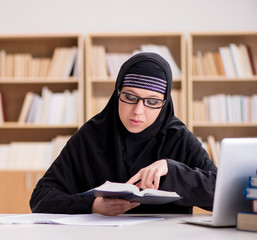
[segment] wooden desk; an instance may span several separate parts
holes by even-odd
[[[118,239],[127,240],[137,239],[144,240],[144,239],[151,240],[164,240],[168,239],[191,240],[226,240],[230,239],[237,240],[257,240],[257,233],[240,231],[235,228],[211,228],[186,224],[181,222],[180,219],[186,218],[190,215],[157,215],[160,216],[165,217],[165,220],[139,224],[130,226],[120,227],[107,227],[85,226],[54,225],[48,224],[15,225],[0,225],[0,238],[3,239],[14,240],[18,239],[33,240],[48,240],[52,239],[59,240],[70,240],[84,239],[88,240],[95,239],[114,240]]]

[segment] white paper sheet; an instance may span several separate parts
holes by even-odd
[[[8,216],[0,217],[0,224],[52,224],[73,225],[77,225],[100,226],[108,226],[117,227],[143,223],[151,221],[163,220],[163,218],[146,216],[142,217],[138,216],[105,216],[97,214],[81,214],[77,215],[57,214],[19,214],[17,215],[12,215]]]
[[[72,217],[68,218],[66,217],[53,220],[52,222],[59,224],[77,225],[81,225],[108,226],[123,226],[137,224],[152,221],[161,220],[164,218],[151,217],[147,217],[127,216],[106,216],[95,214],[89,214],[87,215],[75,215]]]
[[[71,217],[71,215],[61,214],[35,214],[31,213],[33,214],[14,214],[6,216],[0,217],[0,224],[42,224],[40,223],[45,224],[52,222],[50,221],[53,220],[60,218]]]

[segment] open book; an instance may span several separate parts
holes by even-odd
[[[139,202],[142,204],[163,204],[177,200],[181,199],[183,197],[181,197],[175,192],[171,192],[159,190],[151,189],[145,189],[141,191],[140,190],[137,186],[132,184],[118,183],[106,181],[105,183],[100,186],[85,192],[78,194],[82,196],[93,195],[96,197],[117,198],[121,198],[132,202]]]

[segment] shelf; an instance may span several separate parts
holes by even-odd
[[[74,134],[77,131],[78,127],[74,127],[68,128],[67,127],[61,128],[54,127],[50,128],[25,128],[12,127],[8,128],[0,128],[0,144],[9,144],[13,142],[41,142],[50,141],[56,137],[57,136],[70,136]]]
[[[58,124],[54,125],[40,124],[32,124],[28,123],[20,124],[16,122],[6,122],[1,124],[0,125],[0,129],[36,129],[63,129],[76,128],[76,129],[80,126],[76,125],[62,125]]]
[[[189,37],[188,50],[188,120],[188,125],[193,134],[205,141],[207,141],[208,136],[213,135],[216,141],[220,141],[225,138],[230,137],[257,137],[257,122],[235,122],[231,123],[205,122],[199,122],[203,112],[205,118],[210,117],[216,117],[220,119],[220,115],[231,106],[238,106],[240,107],[230,109],[229,114],[233,113],[233,120],[236,113],[240,111],[240,114],[246,114],[247,111],[252,114],[252,101],[251,97],[257,94],[257,77],[256,73],[257,65],[257,32],[199,32],[192,32]],[[221,102],[226,106],[218,106],[215,116],[213,108]],[[248,105],[249,109],[246,108],[246,98],[242,97],[249,97]],[[232,66],[228,63],[231,56]],[[194,111],[199,111],[199,115],[194,114]],[[233,105],[231,102],[227,103],[233,97]],[[241,105],[237,105],[241,101],[245,101]],[[223,50],[230,53],[226,55]],[[239,55],[233,55],[236,51]],[[249,115],[244,115],[244,119]],[[215,72],[221,75],[215,75]],[[228,76],[237,76],[235,77],[226,77]],[[236,77],[238,76],[246,76],[244,77]],[[226,98],[228,96],[231,98]]]
[[[233,138],[252,137],[256,137],[257,135],[257,124],[254,125],[246,126],[237,126],[229,125],[231,126],[224,125],[220,126],[220,125],[205,126],[201,126],[197,125],[193,127],[194,133],[195,136],[200,137],[205,141],[207,140],[207,137],[211,135],[214,136],[216,141],[220,141],[225,138]]]
[[[0,84],[32,84],[30,83],[36,84],[40,84],[44,83],[49,84],[56,84],[56,83],[60,84],[64,83],[65,85],[68,81],[68,83],[78,83],[78,78],[74,77],[70,77],[65,79],[53,78],[43,78],[36,77],[38,78],[0,78]]]
[[[111,83],[116,82],[116,79],[111,77],[91,77],[91,82],[94,83],[104,83],[109,82]],[[182,79],[180,78],[173,78],[173,82],[181,82]],[[256,79],[257,81],[257,78]]]
[[[192,76],[192,81],[197,82],[257,82],[257,77],[256,75],[252,77],[238,78],[228,78],[221,76]]]
[[[31,173],[35,173],[44,174],[45,170],[42,170],[38,169],[40,170],[30,169],[21,170],[11,169],[4,169],[6,170],[0,169],[0,174],[5,172],[12,173],[29,173],[27,172]]]
[[[257,123],[198,123],[194,122],[193,125],[194,127],[211,128],[218,128],[216,127],[223,128],[255,128],[257,127]]]
[[[0,124],[0,144],[4,144],[0,150],[4,149],[1,156],[3,161],[7,161],[8,165],[12,156],[19,154],[15,157],[19,162],[11,166],[6,166],[6,170],[0,170],[0,175],[1,189],[0,196],[1,202],[0,211],[3,213],[26,213],[30,212],[29,201],[33,190],[38,181],[45,171],[45,166],[40,170],[33,170],[29,169],[32,165],[25,165],[21,163],[19,157],[25,156],[25,160],[29,159],[30,155],[35,163],[40,164],[41,161],[39,156],[35,157],[32,155],[30,150],[35,146],[53,144],[60,146],[54,153],[53,160],[59,154],[66,140],[77,131],[84,122],[84,40],[82,36],[77,34],[32,34],[30,35],[0,35],[1,57],[1,61],[6,65],[1,65],[0,78],[0,90],[3,101],[3,114],[5,118],[5,122]],[[61,110],[74,109],[77,108],[77,112],[71,116],[78,114],[74,121],[66,119],[68,123],[76,123],[74,124],[47,124],[55,115],[56,109]],[[40,118],[44,124],[27,123],[28,116],[35,99],[36,99],[37,107],[34,116],[45,116],[45,118]],[[20,119],[21,110],[24,110],[24,101],[29,92],[32,97],[27,105],[29,111],[25,111],[24,118]],[[17,149],[17,145],[22,146],[23,153],[21,154]],[[65,122],[65,120],[57,118],[59,123]],[[44,109],[48,109],[50,111],[46,115]],[[61,107],[69,105],[66,103],[70,103],[71,107]],[[64,116],[65,114],[59,112],[59,116]],[[41,168],[39,164],[33,169]],[[29,120],[36,121],[35,117]],[[18,119],[25,123],[19,123]],[[43,151],[47,153],[46,147]],[[54,98],[59,95],[61,98]],[[62,94],[66,94],[64,99]],[[41,152],[40,156],[45,156]]]

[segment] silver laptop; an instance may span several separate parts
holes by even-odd
[[[248,182],[249,176],[255,176],[257,173],[257,138],[226,138],[221,141],[221,152],[217,176],[215,193],[213,211],[212,215],[210,218],[202,216],[198,217],[193,215],[191,219],[185,219],[184,222],[194,224],[217,227],[236,226],[236,216],[238,212],[247,211],[251,211],[251,201],[244,198],[243,192]]]

